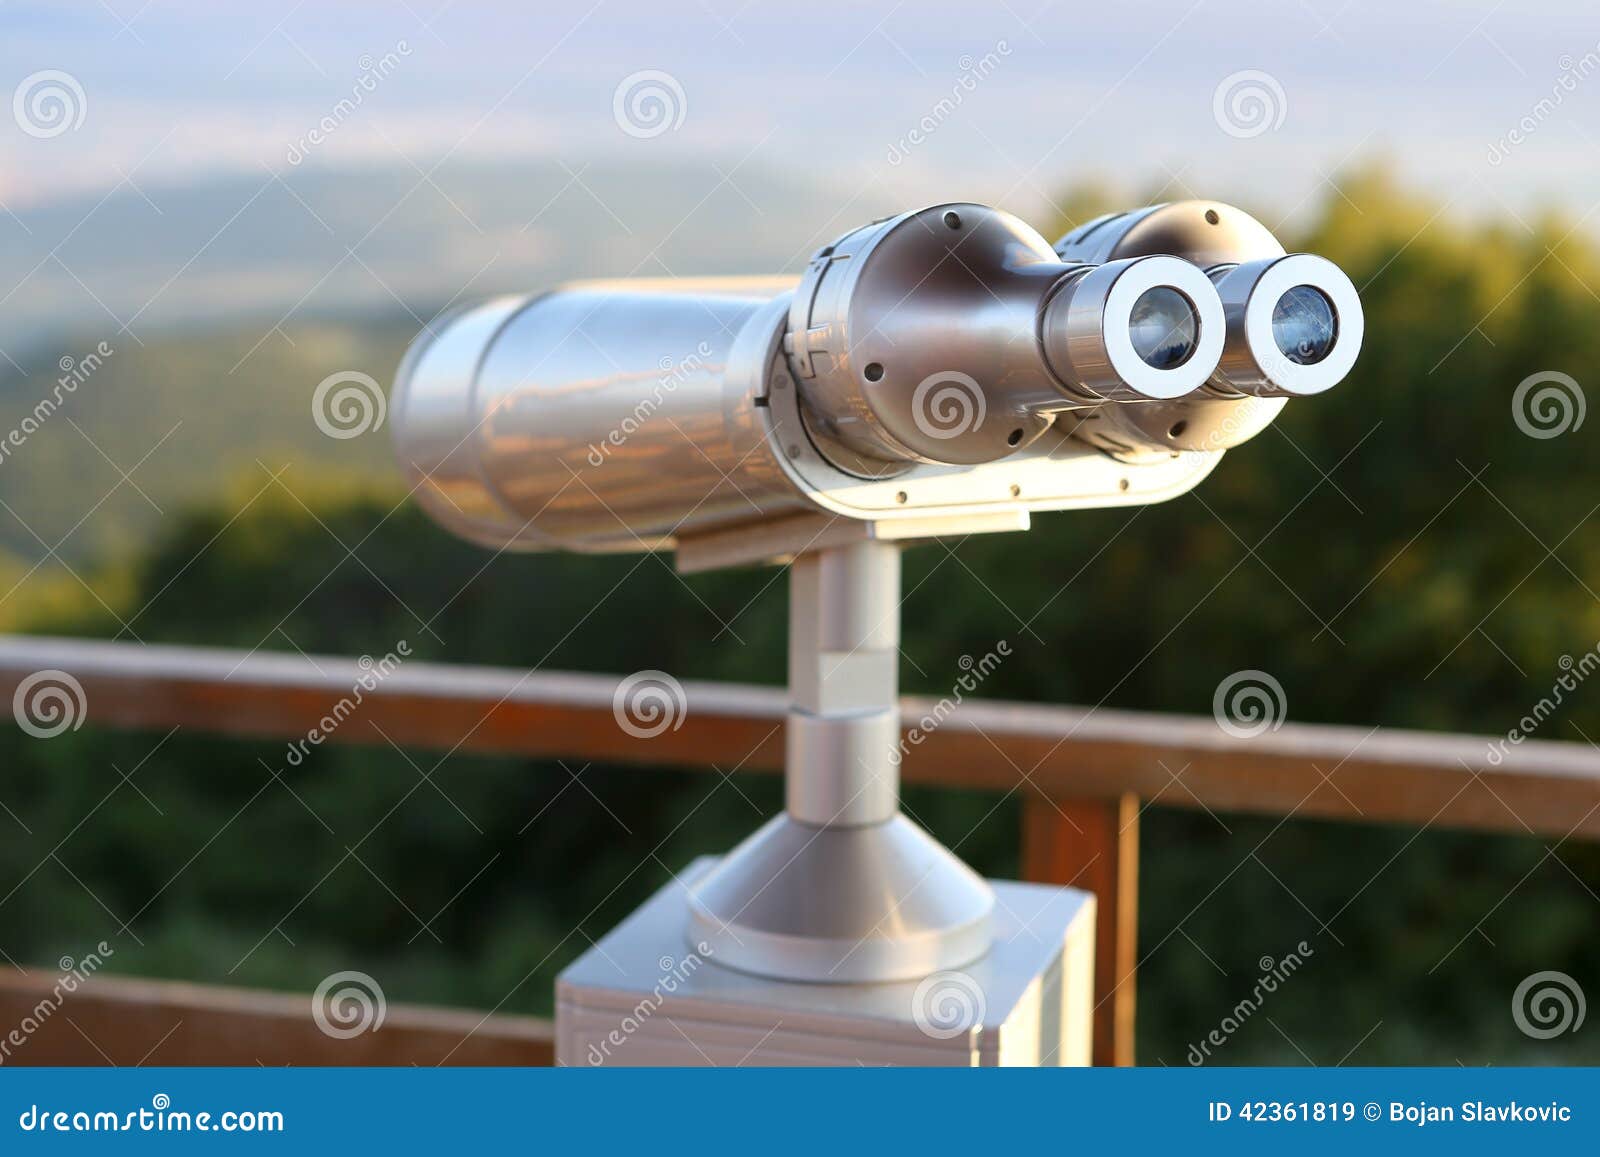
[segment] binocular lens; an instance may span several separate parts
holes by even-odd
[[[1143,293],[1134,304],[1129,317],[1129,334],[1134,350],[1146,364],[1156,369],[1167,370],[1182,365],[1192,356],[1198,344],[1198,318],[1193,305],[1182,293],[1169,287],[1158,286]]]
[[[1303,366],[1314,365],[1324,360],[1332,350],[1337,338],[1337,318],[1333,305],[1325,293],[1310,285],[1302,284],[1291,288],[1282,294],[1274,308],[1271,321],[1272,334],[1277,347],[1290,361]]]

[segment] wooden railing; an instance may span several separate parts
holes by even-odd
[[[1149,805],[1591,839],[1600,838],[1600,751],[1586,744],[1532,740],[1509,746],[1503,739],[1372,728],[1287,724],[1246,739],[1227,734],[1212,719],[1094,709],[968,701],[909,749],[902,769],[907,782],[1017,793],[1022,801],[1022,862],[1025,879],[1084,887],[1100,897],[1096,975],[1095,1063],[1128,1065],[1133,1059],[1140,810]],[[613,716],[614,677],[407,662],[364,695],[359,717],[334,731],[328,741],[597,760],[640,767],[776,772],[781,765],[786,697],[780,688],[688,682],[682,726],[645,740],[622,731]],[[304,736],[365,672],[351,659],[39,638],[0,639],[0,693],[8,701],[21,681],[43,669],[65,670],[81,683],[93,726],[188,729],[288,740]],[[269,1039],[271,1056],[301,1063],[549,1063],[549,1028],[538,1021],[419,1009],[392,1009],[389,1053],[316,1037],[301,999],[99,977],[72,999],[111,1028],[139,1023],[131,1009],[158,1008],[150,1027],[174,1020],[200,1029],[156,1045],[169,1062],[254,1063],[248,1050]],[[36,1059],[101,1064],[95,1053],[53,1027]],[[36,977],[0,981],[0,1025],[25,1008]],[[933,701],[907,697],[904,717],[913,722],[932,710]],[[123,1051],[137,1057],[138,1034]]]

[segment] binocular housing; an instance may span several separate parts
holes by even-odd
[[[1336,265],[1310,254],[1288,254],[1262,224],[1232,206],[1190,200],[1092,220],[1052,245],[1014,215],[975,204],[949,204],[906,213],[853,230],[817,252],[800,277],[593,281],[466,306],[440,317],[411,347],[399,371],[390,410],[398,454],[427,510],[452,532],[496,549],[640,550],[674,547],[686,568],[783,556],[842,533],[894,539],[1026,527],[1030,511],[1153,502],[1188,491],[1226,451],[1264,429],[1287,399],[1322,393],[1347,376],[1361,345],[1363,318],[1357,291]]]

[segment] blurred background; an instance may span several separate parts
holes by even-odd
[[[1013,210],[1050,238],[1104,210],[1193,196],[1229,200],[1350,272],[1367,305],[1367,346],[1353,378],[1330,398],[1295,405],[1191,495],[1157,508],[1040,516],[1032,533],[926,546],[907,556],[904,687],[945,695],[958,659],[1008,638],[1015,652],[982,689],[990,697],[1204,714],[1230,672],[1265,669],[1283,685],[1290,720],[1504,735],[1600,637],[1600,454],[1582,411],[1600,348],[1600,19],[1585,0],[1419,2],[831,3],[596,3],[25,3],[0,6],[0,298],[0,630],[348,655],[385,655],[402,639],[427,660],[779,683],[786,584],[770,569],[674,579],[669,559],[490,556],[444,536],[406,503],[384,429],[335,439],[313,419],[313,392],[331,373],[362,372],[387,385],[409,338],[448,304],[574,276],[798,272],[811,251],[856,224],[912,206],[967,198]],[[717,791],[706,777],[581,770],[515,760],[323,746],[293,765],[281,744],[100,730],[46,739],[0,730],[0,953],[10,965],[47,965],[107,939],[117,972],[303,992],[340,968],[376,975],[390,999],[548,1014],[555,973],[695,855],[728,847],[781,804],[767,777]],[[1152,807],[1143,816],[1140,1062],[1176,1064],[1255,984],[1258,960],[1309,942],[1315,955],[1210,1063],[1567,1063],[1600,1061],[1600,1030],[1533,1041],[1512,1023],[1512,990],[1530,973],[1559,969],[1600,993],[1600,848],[1584,843],[1212,815]],[[1017,802],[927,790],[909,796],[914,813],[986,874],[1016,873]],[[1538,729],[1545,740],[1600,737],[1598,694],[1583,687]],[[1540,372],[1571,378],[1537,413],[1517,386]]]

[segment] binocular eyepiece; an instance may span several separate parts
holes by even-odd
[[[1207,385],[1218,395],[1309,396],[1329,388],[1347,376],[1361,345],[1362,310],[1353,285],[1336,265],[1312,254],[1295,254],[1215,267],[1202,274],[1208,285],[1197,282],[1198,266],[1173,257],[1125,258],[1090,268],[1050,302],[1044,322],[1047,353],[1066,387],[1088,384],[1094,401],[1174,400]]]
[[[1086,227],[1052,250],[1027,226],[1008,214],[975,206],[938,207],[880,222],[848,235],[816,256],[791,308],[789,345],[807,404],[803,410],[818,434],[870,459],[970,465],[1000,459],[1028,442],[1061,415],[1107,405],[1310,395],[1345,377],[1359,348],[1363,314],[1354,287],[1334,264],[1310,255],[1289,255],[1257,225],[1247,231],[1253,247],[1234,246],[1234,260],[1202,265],[1183,256],[1196,242],[1162,252],[1143,251],[1152,233],[1170,245],[1176,224],[1222,228],[1222,211],[1191,204],[1158,207]],[[930,377],[976,385],[951,415],[970,418],[958,432],[928,408]]]
[[[975,204],[943,205],[869,223],[817,251],[801,277],[583,283],[457,310],[416,341],[400,370],[391,409],[398,450],[429,511],[457,533],[500,548],[646,549],[804,514],[869,522],[877,536],[945,532],[967,525],[1014,529],[1030,510],[1155,501],[1193,487],[1224,450],[1260,432],[1288,399],[1322,393],[1348,375],[1362,342],[1362,306],[1352,283],[1331,261],[1286,251],[1267,229],[1239,209],[1194,200],[1099,218],[1051,244],[1013,215]]]

